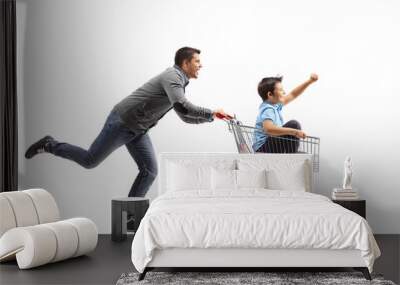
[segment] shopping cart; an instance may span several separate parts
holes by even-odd
[[[319,160],[320,138],[316,137],[308,136],[304,139],[300,139],[293,136],[276,136],[268,135],[268,138],[266,146],[266,152],[271,153],[300,153],[311,154],[313,157],[313,172],[319,172]],[[229,131],[233,133],[237,147],[239,153],[255,153],[253,146],[255,135],[259,132],[265,133],[262,129],[244,125],[234,117],[230,117],[225,119],[229,127]]]

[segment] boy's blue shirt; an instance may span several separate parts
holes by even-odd
[[[266,142],[268,135],[264,132],[263,127],[263,122],[266,120],[271,120],[275,126],[283,127],[283,121],[282,112],[283,104],[281,103],[276,104],[272,104],[266,101],[264,101],[259,107],[259,113],[256,120],[256,129],[257,129],[254,133],[254,137],[253,150],[256,151]]]

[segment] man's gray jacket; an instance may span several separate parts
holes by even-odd
[[[185,94],[185,87],[189,84],[189,79],[180,67],[174,65],[150,80],[116,105],[114,108],[131,130],[135,130],[146,131],[152,127],[169,111],[173,108],[182,120],[186,122],[195,124],[213,121],[213,115],[211,110],[206,108],[195,106],[186,99]]]

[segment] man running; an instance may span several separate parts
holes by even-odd
[[[209,109],[197,106],[189,102],[185,96],[185,89],[190,79],[198,77],[198,72],[202,66],[200,60],[200,50],[184,46],[175,53],[175,65],[150,80],[116,105],[108,116],[102,130],[88,150],[68,143],[56,141],[52,136],[46,136],[30,146],[24,155],[28,160],[39,153],[45,152],[74,161],[83,167],[90,169],[96,167],[109,155],[120,146],[125,145],[138,166],[139,172],[129,192],[128,197],[144,197],[157,176],[157,163],[155,153],[150,138],[147,133],[150,128],[154,127],[161,118],[173,108],[183,122],[195,124],[212,122],[215,117],[222,118],[227,116],[222,109],[213,111]]]

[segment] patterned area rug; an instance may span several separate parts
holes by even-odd
[[[139,273],[134,273],[122,274],[115,285],[136,285],[155,284],[160,285],[169,284],[173,285],[196,284],[231,285],[236,284],[240,285],[253,284],[281,285],[314,284],[345,285],[362,284],[396,285],[392,281],[384,280],[382,276],[372,274],[373,281],[366,280],[361,272],[270,272],[148,272],[144,280],[138,281]]]

